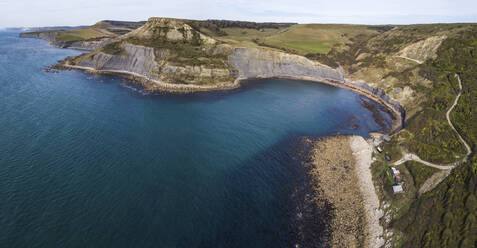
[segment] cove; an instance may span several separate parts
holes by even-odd
[[[351,91],[322,84],[302,81],[279,79],[250,80],[244,88],[226,92],[206,92],[182,95],[175,94],[144,95],[139,91],[130,89],[127,82],[116,77],[90,75],[77,71],[66,71],[58,73],[44,73],[42,69],[67,56],[78,55],[80,51],[53,48],[41,40],[16,38],[17,32],[0,32],[0,203],[0,247],[288,247],[289,241],[286,234],[289,190],[286,186],[300,175],[300,161],[293,156],[293,138],[299,136],[325,136],[335,134],[354,134],[367,137],[369,132],[383,129],[376,122],[371,111],[361,105],[371,101]]]

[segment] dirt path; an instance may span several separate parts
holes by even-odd
[[[410,160],[415,161],[427,166],[439,169],[444,171],[436,173],[425,181],[419,190],[419,195],[428,192],[434,188],[441,182],[450,174],[450,170],[454,168],[467,161],[469,156],[472,152],[471,148],[468,144],[462,137],[460,133],[456,130],[450,119],[450,114],[457,104],[460,97],[462,93],[462,84],[459,75],[455,74],[459,84],[459,93],[455,99],[453,104],[449,109],[446,114],[447,121],[451,127],[456,133],[459,139],[466,148],[467,152],[466,156],[462,160],[449,164],[436,164],[420,159],[417,155],[410,153],[403,154],[403,158],[393,163],[393,165],[398,165]]]
[[[455,74],[455,76],[458,80],[459,86],[459,92],[453,104],[449,109],[446,114],[446,118],[447,118],[449,124],[456,133],[462,143],[463,143],[467,150],[467,153],[462,162],[466,162],[469,156],[472,152],[471,148],[468,143],[464,140],[460,134],[455,128],[450,119],[450,113],[457,104],[460,97],[462,93],[462,83],[460,78],[458,74]]]
[[[461,164],[467,161],[468,158],[472,151],[470,147],[455,128],[450,119],[450,114],[451,112],[457,104],[460,97],[462,93],[462,84],[459,75],[455,74],[458,80],[459,86],[459,92],[453,104],[446,113],[446,117],[448,122],[451,127],[456,133],[460,141],[463,143],[467,150],[467,154],[462,160],[449,164],[436,164],[422,160],[416,154],[408,153],[404,154],[401,159],[393,163],[393,165],[398,165],[410,160],[412,160],[423,164],[427,166],[443,170],[448,170],[452,169]]]
[[[410,153],[406,153],[401,159],[393,163],[393,165],[399,165],[406,162],[407,161],[415,161],[423,164],[426,166],[427,166],[442,170],[449,170],[455,168],[455,162],[454,164],[446,165],[442,165],[436,164],[429,162],[423,160],[419,158],[416,154]]]
[[[422,64],[423,62],[418,60],[403,56],[396,56],[396,57],[405,59],[410,60],[419,64]]]
[[[449,175],[451,171],[449,170],[443,170],[435,173],[423,183],[418,192],[419,195],[421,195],[433,189]]]

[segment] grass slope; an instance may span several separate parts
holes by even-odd
[[[438,58],[428,64],[434,68],[435,72],[445,76],[452,73],[459,73],[463,79],[463,95],[451,117],[453,122],[471,146],[474,152],[468,162],[455,169],[449,177],[435,189],[414,201],[408,213],[402,218],[396,221],[394,225],[406,234],[402,244],[403,247],[474,247],[477,243],[477,221],[476,217],[477,211],[477,157],[475,153],[477,141],[477,115],[472,110],[477,109],[477,28],[474,26],[445,41],[440,49]]]
[[[113,38],[118,36],[129,32],[139,27],[146,22],[135,22],[113,21],[101,21],[93,25],[80,28],[64,30],[48,30],[36,32],[31,33],[39,34],[44,33],[53,36],[53,40],[57,42],[69,43],[88,40],[96,39],[109,38]]]
[[[451,120],[475,151],[477,140],[477,115],[473,110],[477,109],[477,24],[431,24],[427,25],[393,26],[383,26],[374,33],[370,32],[356,35],[346,40],[341,44],[335,44],[327,54],[308,54],[307,57],[335,67],[342,66],[351,78],[363,79],[384,89],[389,94],[399,97],[399,92],[406,87],[412,91],[413,95],[402,98],[407,114],[405,129],[395,135],[390,143],[383,144],[394,161],[400,157],[403,150],[415,153],[423,159],[436,163],[450,163],[462,159],[465,154],[465,149],[446,121],[445,114],[457,95],[458,85],[455,74],[459,74],[463,84],[463,93],[458,104],[451,114]],[[477,231],[475,202],[476,194],[476,179],[477,165],[474,153],[471,160],[453,171],[451,175],[435,189],[419,197],[417,192],[425,180],[432,176],[435,171],[412,161],[396,167],[401,170],[406,194],[393,195],[391,187],[394,183],[389,172],[389,163],[378,155],[378,161],[373,164],[373,175],[382,198],[391,204],[392,214],[390,227],[398,231],[394,238],[396,247],[472,247],[476,245]],[[394,57],[401,49],[433,36],[448,36],[438,49],[436,59],[430,59],[421,64]]]

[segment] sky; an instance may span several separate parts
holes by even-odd
[[[90,25],[102,20],[120,20],[141,21],[153,16],[192,19],[220,19],[254,21],[313,23],[344,23],[367,24],[405,24],[447,22],[477,22],[477,0],[393,0],[389,1],[383,0],[268,0],[261,1],[257,0],[127,0],[77,0],[73,1],[63,0],[0,0],[0,28],[11,27],[27,27],[75,25]]]

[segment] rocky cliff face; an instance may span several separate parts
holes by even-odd
[[[141,75],[150,81],[152,88],[156,86],[160,88],[165,87],[160,83],[171,84],[196,85],[208,85],[212,87],[218,84],[227,84],[231,85],[234,83],[233,74],[233,70],[226,68],[216,68],[206,65],[183,65],[172,63],[167,59],[175,55],[166,49],[157,49],[149,47],[127,44],[121,45],[124,50],[122,54],[114,55],[108,54],[101,51],[81,56],[71,59],[65,61],[65,65],[70,65],[88,68],[100,71],[114,71]]]
[[[312,61],[304,57],[266,49],[248,48],[235,48],[229,59],[235,66],[238,71],[238,76],[243,78],[266,77],[295,77],[312,78],[318,80],[327,80],[339,82],[344,82],[344,75],[342,71],[333,69],[317,62]]]
[[[130,45],[125,45],[124,48],[126,56],[118,55],[112,55],[101,52],[96,53],[89,56],[79,57],[79,59],[68,63],[79,66],[92,68],[96,70],[114,70],[137,73],[145,76],[156,81],[158,78],[157,69],[158,71],[158,65],[155,59],[154,49],[146,47]]]
[[[344,73],[303,57],[265,49],[247,48],[233,48],[225,46],[214,47],[210,53],[233,51],[228,57],[229,67],[206,65],[190,65],[170,62],[168,58],[175,55],[169,49],[160,49],[129,44],[122,45],[124,52],[118,55],[113,55],[102,52],[98,52],[85,56],[81,56],[66,63],[74,65],[91,68],[98,70],[112,70],[136,73],[144,76],[149,79],[161,81],[166,83],[212,85],[219,82],[233,84],[236,78],[284,77],[297,78],[305,78],[319,81],[323,80],[344,83]]]
[[[356,89],[380,101],[384,104],[395,113],[394,116],[396,118],[391,129],[392,132],[398,131],[404,127],[405,114],[405,110],[401,103],[395,100],[388,95],[386,93],[383,89],[376,87],[372,86],[364,81],[353,81],[345,80],[342,84],[345,86]]]

